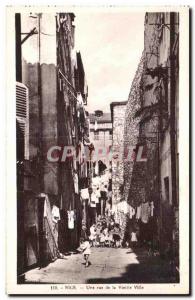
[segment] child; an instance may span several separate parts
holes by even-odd
[[[119,225],[115,225],[115,227],[113,233],[114,247],[119,248],[121,245],[121,241],[120,230]]]
[[[100,240],[101,228],[100,224],[97,225],[96,234],[96,246],[99,247],[100,245]]]
[[[100,234],[100,247],[104,247],[105,245],[105,237],[103,229]]]
[[[85,262],[85,267],[88,267],[89,265],[89,256],[91,253],[91,245],[88,238],[86,238],[84,242],[80,247],[80,249],[79,247],[80,251],[83,251],[83,254]]]
[[[113,234],[111,230],[109,233],[108,239],[108,243],[109,247],[112,247],[113,245]]]
[[[131,234],[131,243],[133,248],[137,246],[137,239],[136,232],[134,229]]]
[[[95,246],[96,236],[96,227],[94,223],[90,228],[90,234],[89,238],[92,244],[92,247]]]
[[[105,238],[105,246],[107,246],[108,248],[109,244],[109,236],[108,227],[105,227],[103,231]]]

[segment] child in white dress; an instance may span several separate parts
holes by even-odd
[[[136,247],[137,245],[137,236],[135,231],[133,230],[131,234],[131,241],[132,247]]]
[[[89,265],[89,256],[91,253],[91,245],[88,238],[87,237],[81,245],[80,244],[79,251],[82,252],[83,252],[83,254],[85,262],[85,267],[88,267]]]

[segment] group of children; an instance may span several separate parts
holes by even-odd
[[[89,239],[91,242],[92,246],[99,247],[119,247],[120,245],[121,238],[120,231],[119,227],[103,225],[99,223],[97,225],[93,224],[90,228],[90,234]]]
[[[109,230],[108,227],[100,227],[102,226],[98,224],[97,226],[93,225],[92,226],[90,233],[91,233],[92,230],[94,233],[95,234],[90,234],[90,237],[89,238],[92,244],[92,246],[101,247],[109,247],[116,246],[114,242],[113,234],[113,230]]]
[[[93,224],[90,228],[90,233],[89,237],[86,236],[82,241],[80,246],[78,249],[78,251],[83,253],[85,261],[85,267],[89,267],[89,256],[91,253],[91,247],[110,247],[117,248],[122,247],[122,242],[123,242],[120,228],[119,224],[117,224],[111,219],[109,223],[104,221],[102,222],[98,222],[97,224]],[[131,231],[131,236],[130,245],[128,242],[125,246],[127,247],[132,246],[132,247],[136,247],[137,243],[137,238],[136,233],[134,230],[132,233]]]
[[[93,224],[90,229],[90,234],[89,239],[91,242],[92,246],[101,247],[111,247],[118,248],[124,246],[124,238],[122,238],[122,232],[121,232],[119,224],[116,224],[112,219],[109,223],[105,224],[97,223],[97,225]],[[130,239],[127,244],[125,242],[125,246],[129,247],[130,246],[135,247],[137,244],[137,237],[136,232],[137,231],[133,230],[130,235]]]

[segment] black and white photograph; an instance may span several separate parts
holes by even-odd
[[[9,189],[8,238],[8,258],[7,289],[10,294],[152,294],[189,294],[189,126],[189,7],[183,7],[108,7],[25,7],[19,6],[6,9],[9,17],[8,43],[14,50],[9,52],[11,73],[9,83],[14,94],[9,100],[8,111],[10,123],[14,129],[11,148],[14,164],[9,163],[11,176],[16,188]]]

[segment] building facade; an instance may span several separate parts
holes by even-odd
[[[179,76],[179,53],[178,49],[179,31],[179,17],[177,13],[147,13],[145,20],[145,61],[144,94],[143,101],[144,113],[143,132],[146,137],[152,132],[156,135],[157,153],[149,156],[157,160],[157,167],[154,166],[154,171],[151,175],[151,183],[152,187],[149,193],[154,195],[158,194],[158,211],[159,215],[158,220],[159,240],[161,253],[174,255],[174,257],[178,257],[178,251],[179,247],[178,240],[178,207],[179,203],[178,198],[178,123],[179,116],[178,107],[179,96],[178,92]],[[148,159],[148,164],[153,164],[152,160]],[[143,120],[143,112],[141,115]]]
[[[87,88],[85,75],[80,52],[75,53],[74,36],[74,13],[60,13],[56,14],[16,14],[15,18],[16,22],[16,96],[17,114],[16,118],[17,126],[17,188],[18,194],[17,198],[18,214],[18,275],[22,274],[25,270],[36,265],[41,266],[58,257],[63,253],[73,250],[78,246],[81,230],[83,209],[80,197],[80,189],[88,184],[87,163],[83,163],[82,154],[89,143],[89,127],[86,115],[85,108],[87,101]]]
[[[94,147],[95,148],[94,159],[98,158],[98,162],[100,160],[105,164],[108,169],[111,167],[111,158],[110,154],[112,145],[112,127],[111,114],[109,113],[104,113],[100,111],[97,111],[93,114],[89,114],[90,128],[90,140],[93,141]]]
[[[112,102],[110,105],[112,121],[113,130],[112,147],[112,204],[113,210],[121,200],[121,188],[123,187],[124,181],[124,163],[123,159],[124,147],[124,127],[125,117],[126,107],[127,101],[122,101],[124,102]]]
[[[125,133],[127,139],[134,137],[137,142],[136,156],[138,156],[138,149],[141,145],[145,152],[145,161],[132,163],[132,170],[125,181],[124,196],[130,204],[136,208],[140,203],[148,203],[152,208],[152,238],[156,248],[160,250],[161,255],[168,257],[178,266],[178,251],[179,247],[178,234],[179,230],[178,223],[178,208],[179,204],[178,197],[178,125],[179,113],[178,109],[179,59],[178,43],[179,37],[179,19],[177,13],[168,13],[146,13],[145,20],[144,45],[144,50],[141,62],[138,68],[139,76],[136,75],[132,85],[131,91],[135,88],[134,94],[130,93],[129,101],[129,105],[127,105]],[[132,132],[131,122],[136,122],[136,131]],[[141,194],[132,192],[132,190],[142,190]],[[125,169],[125,177],[129,172]],[[139,199],[135,199],[137,194]]]

